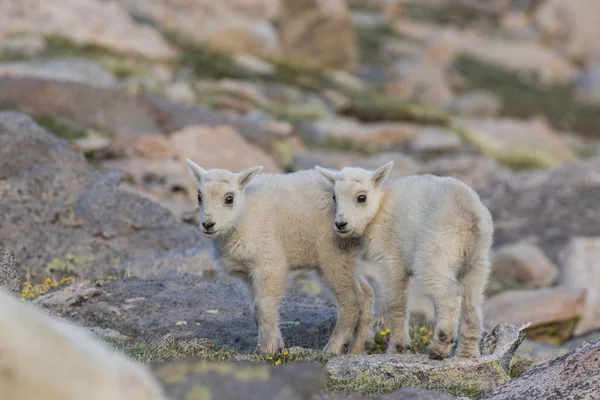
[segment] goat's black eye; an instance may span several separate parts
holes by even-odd
[[[332,198],[334,202],[336,202],[336,198],[335,194],[332,194]]]
[[[367,196],[363,194],[364,195],[360,195],[357,197],[357,201],[358,203],[362,203],[366,202],[367,198]]]
[[[198,192],[197,197],[198,203],[202,203],[202,196],[200,192]]]
[[[234,200],[234,197],[232,196],[227,196],[225,199],[225,204],[229,205],[233,204]]]

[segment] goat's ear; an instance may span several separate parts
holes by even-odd
[[[188,158],[186,158],[186,162],[188,166],[189,171],[193,178],[199,183],[204,175],[208,172],[202,168]]]
[[[376,170],[373,174],[372,178],[375,186],[376,187],[380,186],[386,179],[389,175],[391,171],[394,164],[394,161],[390,161],[384,165]]]
[[[326,179],[331,183],[335,183],[336,175],[337,174],[333,171],[323,168],[319,166],[315,166],[316,171],[318,172]]]
[[[238,176],[238,184],[240,189],[243,189],[256,175],[262,171],[264,167],[262,166],[258,166],[256,167],[250,168],[241,172],[237,174]]]

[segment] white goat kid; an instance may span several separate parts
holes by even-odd
[[[205,236],[211,239],[219,265],[229,274],[241,278],[247,285],[251,301],[251,309],[258,327],[258,350],[271,354],[283,348],[284,343],[278,326],[279,315],[278,308],[285,291],[288,273],[293,269],[317,268],[324,283],[332,289],[338,301],[337,323],[324,351],[340,355],[352,343],[352,353],[363,353],[366,342],[373,339],[371,326],[373,299],[373,291],[368,282],[357,274],[357,259],[360,248],[360,240],[352,238],[341,238],[330,228],[336,214],[330,186],[315,170],[303,171],[290,174],[257,174],[262,170],[261,166],[236,173],[220,169],[205,170],[186,158],[191,173],[198,183],[198,197],[202,230]]]
[[[436,325],[429,353],[431,358],[442,359],[449,356],[456,340],[460,322],[460,338],[456,354],[465,357],[477,356],[479,352],[478,344],[482,330],[482,311],[483,295],[490,268],[489,256],[493,233],[493,222],[490,212],[481,202],[478,195],[468,186],[455,178],[426,175],[408,176],[385,182],[394,162],[390,162],[373,172],[358,168],[345,168],[340,171],[331,171],[317,166],[316,168],[333,186],[336,202],[335,232],[344,239],[363,237],[367,256],[381,266],[388,286],[386,296],[388,313],[392,331],[388,351],[394,353],[411,349],[408,331],[408,285],[410,275],[415,277],[425,295],[434,302]]]

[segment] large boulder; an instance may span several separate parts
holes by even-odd
[[[547,362],[535,367],[504,385],[491,390],[476,399],[479,400],[510,400],[514,399],[527,400],[536,400],[540,399],[551,400],[576,400],[590,400],[598,398],[598,387],[600,387],[600,340],[590,343],[585,343],[565,355]]]
[[[496,246],[516,242],[523,239],[530,239],[537,243],[544,252],[555,264],[560,264],[558,254],[573,236],[600,236],[600,159],[596,158],[587,161],[570,163],[547,172],[543,171],[511,174],[504,179],[496,181],[478,191],[484,203],[489,207],[495,222],[495,232],[494,241]]]
[[[21,265],[27,265],[34,282],[54,273],[89,278],[124,273],[121,263],[135,256],[151,254],[180,247],[204,247],[207,243],[193,226],[180,224],[168,210],[149,200],[117,188],[125,175],[115,171],[104,173],[96,172],[79,152],[70,149],[68,143],[43,130],[30,117],[14,112],[0,112],[0,209],[3,217],[0,223],[0,245],[13,249]]]
[[[244,287],[236,280],[226,277],[206,277],[171,272],[164,275],[142,278],[135,277],[108,281],[101,286],[96,286],[89,281],[65,287],[37,298],[35,303],[62,314],[85,326],[113,329],[123,335],[140,340],[159,340],[168,334],[176,338],[200,337],[208,339],[217,346],[225,346],[242,351],[252,351],[256,347],[258,331],[254,319],[249,312],[249,300]],[[287,293],[281,305],[280,325],[286,346],[296,346],[319,349],[324,347],[332,331],[336,315],[334,303],[326,301],[319,297]]]
[[[319,66],[339,69],[356,70],[358,63],[358,51],[353,29],[351,17],[347,2],[342,0],[282,0],[281,14],[278,19],[278,28],[280,36],[283,55],[292,59],[315,64]]]
[[[143,57],[159,59],[168,59],[174,57],[177,53],[156,30],[146,25],[137,24],[122,6],[114,2],[106,2],[95,0],[56,0],[52,2],[41,0],[1,0],[0,5],[0,45],[4,38],[16,33],[31,32],[65,37],[78,44],[87,45],[98,45],[122,53],[131,53]]]

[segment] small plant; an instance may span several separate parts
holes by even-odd
[[[72,277],[67,277],[59,281],[57,281],[51,278],[47,278],[42,284],[38,284],[34,285],[31,282],[27,281],[23,283],[23,288],[21,292],[21,301],[32,300],[38,297],[38,296],[46,294],[49,290],[72,282]]]
[[[416,327],[414,324],[408,327],[411,340],[411,344],[412,352],[417,353],[423,353],[427,347],[431,343],[434,331],[434,327],[431,323],[424,326]],[[391,333],[391,329],[382,329],[375,334],[373,347],[371,350],[372,353],[385,353],[388,347]]]
[[[285,350],[281,352],[267,357],[268,361],[271,362],[276,365],[286,364],[294,360],[294,357],[286,350]]]

